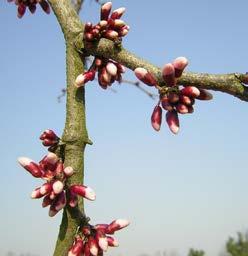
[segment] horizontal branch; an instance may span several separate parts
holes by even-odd
[[[195,86],[201,88],[227,93],[236,97],[244,101],[248,101],[248,88],[243,84],[248,82],[248,74],[231,73],[233,74],[214,74],[200,73],[184,72],[178,81],[178,84],[189,85]],[[85,42],[85,48],[84,50],[86,54],[108,58],[112,59],[122,64],[128,68],[132,70],[138,67],[142,67],[147,69],[147,70],[155,75],[158,81],[161,86],[166,86],[162,78],[161,68],[158,67],[136,56],[132,53],[121,47],[113,43],[112,41],[102,38],[99,42],[95,43],[89,43]]]

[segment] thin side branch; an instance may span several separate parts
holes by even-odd
[[[77,13],[78,14],[79,14],[82,8],[82,7],[84,0],[74,0],[73,2],[74,8]]]
[[[214,74],[200,73],[184,72],[182,76],[178,81],[178,84],[189,85],[195,86],[201,88],[224,92],[239,98],[244,101],[248,101],[248,87],[243,84],[248,82],[248,74],[231,73],[233,74]],[[138,67],[143,67],[155,75],[158,81],[161,86],[166,86],[162,78],[161,68],[158,67],[138,57],[132,53],[121,47],[116,46],[112,41],[105,39],[101,39],[100,41],[94,44],[85,42],[85,53],[90,55],[99,56],[112,59],[122,64],[132,70]]]

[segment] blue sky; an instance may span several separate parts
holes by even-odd
[[[159,133],[154,132],[150,125],[150,116],[155,102],[130,85],[113,85],[117,93],[102,90],[96,83],[87,84],[86,98],[88,131],[94,145],[86,148],[85,184],[90,185],[97,192],[97,201],[86,203],[86,211],[93,223],[108,222],[118,217],[127,218],[131,221],[130,227],[116,234],[121,246],[111,251],[106,255],[115,256],[136,256],[144,252],[151,254],[159,250],[175,250],[181,255],[185,255],[190,247],[202,248],[210,255],[217,255],[221,251],[228,236],[235,235],[237,231],[245,231],[248,226],[247,182],[248,176],[246,160],[247,152],[246,132],[248,124],[246,119],[248,108],[246,103],[226,94],[214,92],[214,100],[210,102],[197,102],[194,115],[181,116],[181,132],[176,136],[172,135],[165,124]],[[28,252],[42,256],[52,255],[61,217],[49,218],[46,209],[41,209],[41,201],[32,201],[29,197],[31,191],[41,183],[27,174],[16,164],[17,156],[27,156],[38,161],[47,151],[41,147],[38,137],[45,128],[53,128],[59,135],[63,131],[65,108],[65,98],[61,103],[57,103],[57,97],[65,86],[65,50],[63,36],[53,14],[48,16],[39,9],[35,15],[26,14],[22,20],[17,19],[15,6],[4,1],[0,1],[0,29],[1,33],[0,48],[0,111],[1,115],[0,138],[1,143],[0,152],[2,169],[0,225],[0,255],[4,255],[7,251]],[[117,1],[113,1],[114,8],[124,6],[128,9],[123,19],[132,27],[122,44],[129,50],[157,65],[161,66],[179,56],[186,56],[190,62],[187,70],[197,72],[221,73],[242,72],[248,71],[247,1],[202,0],[154,1]],[[86,0],[81,14],[82,20],[97,22],[99,15],[99,7],[92,1]],[[127,72],[126,79],[135,79],[133,72]]]

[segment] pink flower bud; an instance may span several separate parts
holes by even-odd
[[[73,185],[70,187],[70,191],[73,193],[83,197],[89,200],[95,200],[96,196],[94,191],[89,187],[82,185]]]
[[[42,207],[44,208],[52,204],[53,200],[49,198],[51,197],[48,195],[43,198]]]
[[[121,18],[121,17],[124,13],[126,9],[123,7],[121,7],[113,11],[110,17],[112,19],[117,19]]]
[[[100,73],[100,79],[103,83],[110,84],[111,79],[111,75],[108,73],[106,68],[104,67],[100,70],[102,71],[98,73]]]
[[[71,166],[67,166],[66,169],[65,167],[63,171],[67,177],[69,177],[73,175],[74,173],[74,171],[72,167]]]
[[[106,66],[106,69],[108,73],[112,76],[115,76],[117,73],[117,68],[115,64],[111,62],[108,62]]]
[[[40,198],[44,196],[42,193],[41,195],[40,188],[41,187],[37,188],[33,191],[32,190],[31,197],[32,199],[36,199]]]
[[[150,86],[154,86],[157,85],[157,82],[154,76],[144,68],[139,67],[134,70],[134,72],[137,78],[146,84]]]
[[[103,35],[104,37],[110,40],[114,40],[118,38],[118,32],[117,32],[113,30],[107,30]]]
[[[191,104],[195,101],[193,99],[185,95],[181,95],[179,96],[180,100],[180,103],[184,104],[188,106],[193,105]]]
[[[39,1],[39,3],[44,12],[46,12],[48,15],[50,12],[50,7],[48,3],[44,0],[40,0],[42,1]]]
[[[30,159],[25,157],[22,157],[18,158],[18,160],[19,164],[23,167],[33,176],[37,178],[40,178],[42,175],[42,171],[38,165]]]
[[[188,112],[188,107],[185,105],[181,103],[178,103],[176,107],[177,112],[179,112],[181,114],[187,114]]]
[[[183,71],[188,64],[188,60],[184,57],[180,57],[176,58],[173,62],[173,65],[175,69],[175,77],[178,78],[182,75]]]
[[[51,152],[49,152],[45,158],[43,160],[44,163],[49,163],[47,164],[55,165],[58,161],[59,159],[57,155]]]
[[[50,183],[47,183],[43,184],[40,188],[40,193],[43,195],[49,194],[52,190],[52,184]]]
[[[93,256],[97,256],[98,254],[98,246],[96,241],[91,235],[88,239],[88,243],[90,251],[90,252]]]
[[[100,230],[99,230],[96,232],[96,236],[95,237],[98,245],[102,250],[106,252],[108,248],[108,241],[105,234]]]
[[[193,86],[188,86],[184,87],[183,89],[181,89],[180,93],[189,97],[191,97],[195,98],[199,96],[200,94],[200,93],[199,89]]]
[[[106,230],[106,233],[111,234],[112,234],[117,231],[128,226],[131,223],[127,220],[123,219],[117,219],[110,223]]]
[[[101,30],[106,29],[106,28],[108,24],[109,23],[105,20],[100,20],[100,22],[98,23],[101,29]]]
[[[121,28],[118,32],[119,37],[123,37],[127,35],[129,31],[129,27],[128,29],[127,26],[125,26]]]
[[[55,203],[54,202],[54,207],[56,211],[59,211],[65,207],[66,203],[66,198],[65,193],[63,190],[57,197]]]
[[[158,105],[154,108],[151,118],[151,122],[152,126],[154,129],[154,130],[159,131],[161,126],[162,118],[162,108]]]
[[[53,130],[49,129],[46,130],[41,134],[40,139],[41,140],[47,139],[52,140],[57,140],[58,138],[58,137],[54,132]]]
[[[166,121],[168,125],[170,130],[175,134],[177,134],[179,131],[179,123],[178,114],[176,110],[171,110],[173,111],[168,111],[166,114]]]
[[[119,245],[119,244],[117,240],[118,239],[116,239],[113,237],[107,236],[108,245],[111,247],[118,247]]]
[[[103,4],[101,8],[100,16],[100,20],[108,20],[109,15],[111,11],[112,6],[112,2],[108,2],[104,4]]]
[[[68,256],[80,256],[82,251],[84,250],[84,246],[83,241],[80,237],[77,237],[75,242],[71,248],[70,249],[68,253]]]
[[[64,170],[64,166],[62,160],[59,160],[57,163],[56,169],[55,170],[55,174],[56,176],[60,176],[63,172]]]
[[[170,111],[174,109],[173,105],[171,105],[169,101],[167,96],[164,96],[161,100],[161,104],[163,108],[164,109],[168,111]]]
[[[123,20],[119,19],[111,19],[108,21],[110,28],[114,28],[112,29],[117,30],[125,26],[126,24]]]
[[[210,100],[214,97],[213,96],[211,93],[204,89],[199,89],[200,93],[200,95],[196,97],[196,99],[201,100]]]
[[[167,85],[167,86],[171,86],[171,87],[176,85],[175,73],[175,69],[173,65],[170,63],[166,64],[162,69],[162,74],[163,78]]]
[[[62,192],[64,188],[64,186],[63,182],[62,182],[59,180],[58,180],[54,182],[52,186],[53,192],[56,194],[58,194]]]

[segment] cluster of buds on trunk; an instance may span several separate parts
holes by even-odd
[[[19,164],[30,173],[33,177],[38,178],[45,180],[44,184],[34,190],[31,194],[31,198],[36,199],[43,198],[42,207],[50,206],[49,212],[49,216],[53,217],[62,209],[66,206],[67,202],[69,206],[75,207],[77,204],[77,194],[87,199],[91,200],[95,200],[95,195],[94,191],[90,188],[82,185],[75,185],[67,186],[67,179],[72,176],[74,172],[73,168],[69,166],[65,167],[62,160],[54,153],[50,152],[38,163],[26,157],[22,157],[18,158]],[[55,133],[51,130],[47,130],[40,136],[45,139],[49,138],[52,140],[58,139]],[[66,197],[69,193],[69,199]]]
[[[102,38],[106,38],[120,44],[122,38],[127,34],[129,30],[129,26],[126,25],[124,21],[120,19],[125,11],[124,7],[119,8],[111,12],[112,6],[112,2],[108,2],[102,5],[100,15],[100,21],[96,26],[89,22],[85,24],[84,39],[88,42],[96,41]],[[98,83],[103,89],[107,89],[109,85],[110,86],[116,81],[120,83],[122,79],[122,75],[125,71],[125,67],[119,63],[113,60],[109,59],[101,58],[96,56],[90,68],[85,72],[81,74],[76,78],[75,85],[78,87],[82,86],[88,82],[94,80],[97,72],[98,72]]]
[[[162,73],[163,79],[167,86],[165,91],[163,87],[159,87],[155,77],[149,72],[143,68],[136,68],[134,72],[137,78],[146,84],[150,86],[155,86],[159,91],[160,95],[160,99],[158,103],[155,107],[152,114],[151,119],[151,123],[153,128],[157,131],[159,131],[161,126],[162,120],[162,109],[166,110],[166,121],[171,132],[175,134],[179,133],[179,127],[180,127],[178,114],[190,114],[194,112],[194,105],[196,99],[201,100],[211,100],[213,97],[211,93],[204,89],[199,89],[194,86],[178,85],[178,80],[181,76],[184,70],[188,64],[188,60],[184,57],[178,57],[171,63],[166,64],[162,69]]]
[[[120,19],[122,15],[123,15],[125,11],[124,7],[119,8],[111,12],[112,7],[112,3],[110,2],[106,2],[108,3],[103,4],[101,8],[100,15],[100,20],[98,24],[94,25],[88,21],[85,25],[84,34],[84,39],[89,42],[96,41],[100,39],[101,38],[106,38],[113,41],[121,41],[122,37],[124,37],[128,33],[130,28],[129,27],[124,21]]]
[[[98,73],[98,82],[102,89],[107,89],[109,85],[110,86],[116,81],[120,83],[121,83],[122,77],[122,73],[126,72],[125,71],[125,67],[119,63],[109,59],[99,58],[100,57],[95,57],[95,59],[90,69],[77,77],[75,83],[77,87],[79,87],[90,81],[94,80],[97,71]]]
[[[32,14],[35,13],[36,9],[36,5],[39,4],[45,13],[46,12],[48,15],[50,12],[50,8],[49,3],[45,0],[6,0],[9,2],[14,2],[17,6],[17,14],[18,18],[22,18],[25,13],[27,8],[29,9],[29,10]]]
[[[124,219],[118,219],[108,224],[98,224],[94,226],[88,224],[80,228],[78,233],[75,238],[74,242],[71,248],[69,249],[68,256],[78,256],[82,255],[89,256],[100,256],[109,249],[107,247],[115,247],[119,246],[118,242],[112,235],[117,231],[128,226],[130,222]]]

